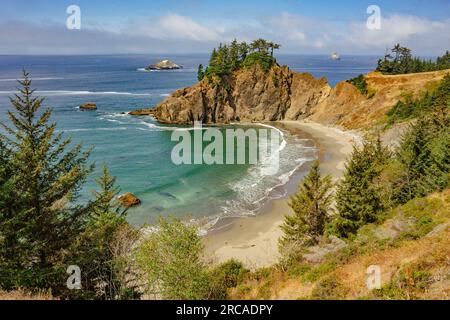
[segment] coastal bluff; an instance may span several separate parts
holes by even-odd
[[[190,124],[197,120],[207,124],[223,124],[237,122],[249,122],[308,119],[327,125],[339,125],[348,129],[366,128],[377,123],[394,104],[404,96],[405,92],[412,95],[418,95],[439,82],[450,70],[393,76],[383,75],[377,72],[372,72],[364,76],[371,95],[364,95],[351,83],[344,81],[332,88],[325,78],[318,79],[307,73],[292,72],[288,67],[275,64],[266,72],[258,65],[239,69],[219,80],[215,78],[205,78],[193,86],[177,90],[153,109],[153,115],[160,123],[181,124]]]
[[[285,66],[274,65],[266,72],[258,65],[240,69],[227,76],[223,77],[220,82],[217,78],[205,78],[194,86],[177,90],[155,108],[154,117],[162,123],[189,124],[196,120],[205,123],[229,123],[234,122],[273,121],[287,119],[293,120],[310,115],[311,106],[316,105],[328,95],[331,89],[325,78],[317,79],[307,73],[295,73]]]

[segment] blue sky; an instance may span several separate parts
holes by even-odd
[[[53,0],[2,0],[0,15],[0,53],[24,53],[28,54],[57,53],[68,54],[111,53],[194,52],[207,52],[219,42],[227,42],[234,38],[248,41],[254,38],[263,37],[280,42],[283,46],[283,53],[328,53],[332,51],[360,54],[378,54],[397,42],[407,44],[419,54],[426,55],[439,54],[450,47],[450,0],[401,0],[393,1],[381,0],[363,1],[359,0],[333,1],[282,0],[264,1],[229,0],[225,1],[203,0],[137,0],[121,1],[117,0],[101,1],[73,0],[69,1]],[[81,9],[82,30],[66,30],[65,23],[68,16],[65,9],[72,4],[77,4]],[[367,7],[372,4],[380,6],[382,19],[381,30],[374,31],[366,29]]]

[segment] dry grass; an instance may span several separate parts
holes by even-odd
[[[58,300],[52,296],[51,293],[42,291],[43,292],[31,293],[27,292],[23,290],[16,290],[8,292],[7,292],[0,290],[0,300]]]

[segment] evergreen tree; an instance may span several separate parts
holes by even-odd
[[[280,240],[280,245],[283,247],[290,244],[301,245],[310,245],[318,243],[325,230],[325,227],[330,218],[330,207],[332,199],[331,191],[332,187],[331,176],[320,177],[319,163],[317,160],[299,187],[298,191],[290,200],[289,206],[293,209],[294,215],[286,215],[284,223],[281,227],[284,233],[283,237]]]
[[[39,114],[43,99],[33,97],[29,75],[24,70],[20,93],[10,100],[16,112],[7,111],[13,127],[2,124],[8,135],[0,135],[2,155],[6,153],[6,158],[2,157],[0,170],[2,189],[2,202],[7,205],[0,207],[0,254],[1,268],[0,286],[7,290],[16,287],[48,289],[46,288],[58,288],[64,284],[66,266],[61,259],[62,254],[70,245],[83,228],[85,220],[89,215],[89,207],[73,203],[79,188],[92,168],[85,163],[90,152],[82,152],[80,144],[66,152],[70,139],[63,140],[61,134],[55,135],[56,124],[48,122],[53,110],[47,109]],[[5,176],[5,165],[8,172]]]
[[[448,50],[443,56],[436,59],[436,61],[428,60],[424,60],[417,57],[412,57],[411,51],[409,48],[403,47],[399,44],[396,44],[391,50],[392,55],[388,53],[385,55],[384,59],[380,59],[376,70],[381,72],[384,74],[403,74],[419,72],[424,72],[448,69],[450,68],[450,56]]]
[[[273,57],[273,49],[280,49],[280,45],[275,43],[260,39],[253,41],[251,46],[244,42],[240,43],[234,38],[230,45],[220,44],[218,48],[213,49],[210,58],[209,64],[203,73],[199,68],[198,77],[199,80],[206,76],[210,81],[214,76],[219,78],[218,84],[226,76],[242,67],[249,67],[258,64],[262,67],[264,71],[268,71],[270,68],[276,61]],[[269,54],[269,48],[271,51]]]
[[[438,88],[430,93],[426,92],[424,96],[418,99],[414,99],[412,95],[408,95],[402,100],[398,101],[396,105],[387,113],[388,119],[388,125],[400,121],[427,116],[431,112],[443,114],[449,113],[450,108],[450,75],[446,75],[439,84]]]
[[[377,221],[377,215],[382,212],[385,208],[380,191],[380,187],[376,182],[385,165],[388,163],[391,157],[389,150],[382,146],[381,140],[367,139],[361,148],[354,147],[351,157],[347,164],[343,179],[338,186],[336,196],[336,205],[339,215],[333,223],[334,232],[341,237],[347,237],[351,234],[354,234],[359,228],[365,224]]]
[[[82,285],[82,290],[69,293],[77,298],[114,299],[129,298],[135,296],[134,292],[125,288],[124,283],[124,279],[119,278],[120,272],[123,267],[119,258],[114,255],[114,251],[112,247],[116,234],[123,228],[129,228],[125,220],[126,212],[122,207],[117,198],[119,191],[115,184],[116,178],[110,176],[107,166],[103,165],[102,175],[96,181],[99,187],[99,191],[93,191],[95,199],[91,206],[93,214],[87,222],[86,229],[78,237],[70,249],[70,259],[71,263],[79,266],[83,272]]]
[[[230,56],[230,65],[231,71],[237,70],[240,66],[240,54],[239,49],[240,51],[239,45],[236,39],[234,39],[230,46],[229,52]]]
[[[243,43],[238,44],[239,58],[239,60],[240,62],[244,61],[248,54],[250,49],[249,48],[248,44],[245,42],[241,42]]]
[[[204,78],[205,72],[203,68],[203,66],[201,63],[198,68],[197,77],[198,81],[200,81]]]
[[[450,185],[450,118],[447,108],[447,113],[435,112],[426,117],[420,118],[409,129],[402,137],[393,165],[397,169],[393,182],[393,198],[396,203],[402,204],[416,197],[420,197],[425,196],[432,192],[442,190]]]

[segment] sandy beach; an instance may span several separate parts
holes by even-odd
[[[288,205],[288,198],[271,201],[257,217],[238,218],[231,221],[224,230],[209,235],[204,238],[206,256],[215,262],[220,263],[233,258],[242,262],[247,268],[254,269],[265,267],[275,264],[279,259],[278,246],[278,239],[282,234],[280,226],[283,222],[284,215],[293,213]],[[336,180],[342,176],[346,160],[351,153],[354,144],[360,142],[360,136],[355,132],[344,131],[312,122],[300,121],[280,121],[275,124],[294,133],[305,133],[309,135],[319,150],[319,158],[321,162],[321,169],[323,174],[330,174]]]

